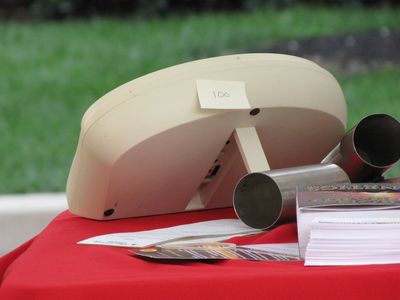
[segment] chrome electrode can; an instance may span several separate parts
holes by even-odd
[[[364,118],[343,137],[339,145],[334,148],[321,163],[334,163],[341,167],[348,175],[352,182],[366,182],[379,180],[383,173],[396,164],[400,158],[400,122],[389,115],[385,114],[374,114]]]
[[[313,184],[318,185],[340,183],[349,183],[350,181],[346,173],[341,168],[334,164],[317,164],[298,167],[273,170],[264,172],[254,173],[243,176],[234,189],[233,204],[237,216],[248,226],[259,229],[266,229],[277,224],[289,221],[294,221],[296,217],[296,187]]]

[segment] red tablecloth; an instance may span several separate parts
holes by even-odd
[[[33,240],[26,243],[12,252],[0,258],[0,299],[188,299],[372,299],[400,299],[400,265],[385,265],[346,267],[304,267],[302,262],[264,262],[233,260],[210,262],[155,263],[130,256],[126,248],[102,246],[76,245],[76,242],[92,236],[116,232],[139,231],[213,219],[234,217],[233,209],[221,209],[209,211],[194,212],[102,222],[84,219],[65,212],[61,214],[40,234]],[[257,243],[292,242],[296,241],[296,224],[287,224],[262,235],[232,239],[238,243]]]

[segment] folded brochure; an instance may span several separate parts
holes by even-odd
[[[246,245],[236,246],[235,244],[227,243],[202,243],[198,244],[185,244],[181,245],[177,244],[173,245],[158,246],[147,248],[131,250],[130,252],[137,256],[159,260],[173,259],[176,260],[207,260],[236,259],[262,261],[291,261],[300,260],[298,247],[298,243],[276,244],[266,244]]]
[[[235,236],[251,235],[263,233],[263,231],[249,227],[237,219],[221,219],[216,220],[187,224],[166,228],[135,232],[115,233],[92,237],[78,242],[78,244],[99,245],[140,248],[180,241],[178,242],[188,241],[192,243],[197,242],[213,242],[226,240]]]

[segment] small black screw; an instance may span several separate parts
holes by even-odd
[[[111,216],[114,212],[114,209],[109,209],[105,211],[104,212],[104,216],[109,217],[107,216]]]
[[[254,108],[256,109],[252,109],[250,112],[250,115],[254,116],[258,114],[260,111],[260,109],[258,108]]]

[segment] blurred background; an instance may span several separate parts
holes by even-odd
[[[348,103],[348,129],[367,114],[387,113],[399,119],[400,114],[400,8],[396,1],[350,0],[333,1],[313,0],[205,0],[201,1],[185,0],[113,0],[105,1],[83,0],[0,0],[0,256],[36,235],[60,212],[66,209],[65,185],[79,136],[81,118],[88,107],[105,93],[128,81],[158,69],[205,57],[248,52],[268,52],[287,53],[311,59],[332,72],[342,87]],[[400,166],[390,171],[387,177],[400,177]]]
[[[309,58],[333,72],[343,89],[348,102],[349,128],[367,114],[383,112],[400,118],[400,8],[395,1],[356,0],[352,1],[262,0],[225,0],[181,1],[167,0],[145,1],[112,0],[108,1],[80,0],[0,0],[0,194],[63,191],[78,139],[82,115],[91,103],[115,87],[144,74],[169,66],[205,57],[246,52],[270,52],[287,53]],[[400,168],[396,167],[389,173],[389,177],[400,176]]]

